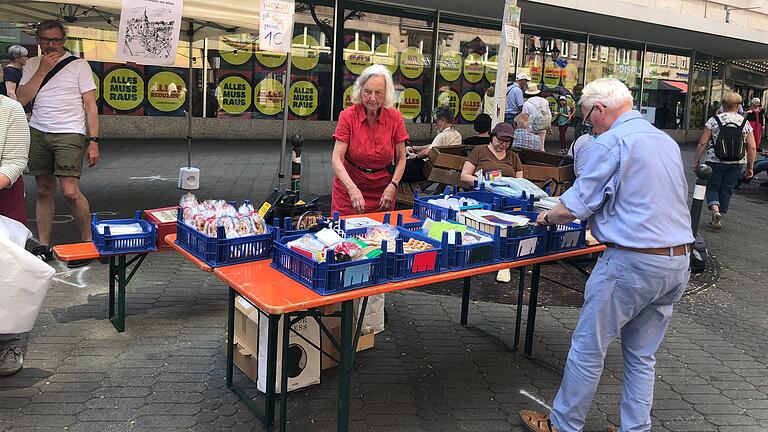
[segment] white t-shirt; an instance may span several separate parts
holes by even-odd
[[[96,89],[91,68],[88,62],[82,58],[68,64],[51,79],[36,95],[33,107],[33,112],[29,123],[30,127],[48,133],[73,133],[86,134],[86,116],[82,98],[82,94]],[[23,69],[23,75],[19,85],[24,85],[28,83],[39,68],[41,57],[35,57],[28,60]],[[67,52],[59,61],[71,55]]]
[[[453,146],[462,145],[462,137],[460,133],[452,126],[441,130],[433,140],[429,147],[440,146]]]
[[[719,127],[713,116],[706,122],[705,127],[711,130],[711,137],[709,141],[705,158],[705,162],[713,162],[727,164],[746,164],[746,151],[745,153],[745,157],[738,161],[722,161],[717,158],[715,154],[714,145],[716,139],[719,133]],[[727,123],[733,123],[740,125],[744,121],[744,117],[738,113],[730,112],[725,112],[717,115],[723,125],[727,125]],[[747,136],[754,131],[748,121],[742,130],[742,139],[746,141]]]
[[[533,96],[526,100],[523,106],[522,112],[526,114],[530,117],[529,127],[529,131],[535,133],[541,133],[544,131],[534,131],[532,127],[534,122],[534,118],[538,115],[540,109],[544,112],[548,114],[550,118],[552,117],[550,108],[547,100],[539,96]]]

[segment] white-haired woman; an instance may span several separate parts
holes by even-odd
[[[750,102],[750,109],[746,111],[744,115],[753,130],[753,134],[757,148],[757,151],[762,151],[763,149],[761,145],[762,133],[766,123],[766,115],[764,110],[761,105],[761,100],[758,98],[752,98]]]
[[[388,211],[394,209],[397,188],[404,171],[406,160],[405,141],[409,139],[402,115],[393,106],[395,102],[395,93],[391,74],[383,65],[372,65],[364,70],[357,79],[353,87],[352,96],[353,105],[341,112],[333,138],[335,142],[332,158],[332,164],[335,175],[332,192],[332,209],[342,215],[358,214],[383,210]]]
[[[3,68],[3,80],[0,84],[0,94],[7,96],[14,100],[17,100],[16,90],[22,77],[22,70],[28,59],[28,50],[24,47],[20,45],[11,45],[8,49],[9,64]]]

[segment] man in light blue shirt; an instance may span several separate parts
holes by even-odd
[[[596,264],[586,286],[584,305],[573,336],[562,383],[553,404],[551,415],[522,410],[519,414],[530,430],[545,432],[579,432],[583,429],[602,371],[608,345],[620,335],[624,361],[624,372],[621,395],[621,431],[650,431],[654,381],[655,353],[662,341],[671,317],[673,305],[683,294],[689,278],[689,249],[693,240],[690,215],[686,202],[687,188],[679,147],[671,138],[648,123],[639,112],[632,110],[632,97],[626,86],[614,78],[602,78],[589,83],[584,89],[580,104],[587,123],[590,119],[597,137],[579,156],[584,164],[572,188],[564,193],[558,206],[539,215],[538,222],[547,225],[566,223],[575,219],[589,220],[593,236],[608,247]]]
[[[516,115],[522,111],[522,107],[525,101],[523,93],[523,89],[527,88],[528,83],[531,79],[526,73],[518,73],[515,82],[507,88],[505,114],[504,121],[509,124],[514,126],[513,122]]]

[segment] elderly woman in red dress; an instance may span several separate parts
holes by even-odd
[[[332,210],[344,215],[393,210],[398,186],[404,172],[406,160],[405,141],[409,139],[402,115],[393,107],[396,97],[391,74],[383,65],[372,65],[364,70],[357,79],[352,90],[353,105],[341,112],[336,130],[333,136],[335,143],[332,158],[332,164],[335,176],[332,193]]]

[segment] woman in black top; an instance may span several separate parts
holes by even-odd
[[[478,134],[474,136],[464,139],[463,144],[466,145],[478,145],[489,144],[491,141],[490,133],[492,121],[491,117],[487,114],[482,113],[478,115],[474,122],[473,127]]]
[[[7,96],[17,101],[16,90],[22,77],[22,69],[28,59],[28,50],[24,47],[20,45],[14,45],[8,48],[8,54],[10,62],[7,66],[3,68],[3,80],[0,84],[0,94]]]
[[[759,98],[753,98],[750,102],[750,109],[743,114],[752,127],[756,145],[757,145],[757,151],[761,151],[761,144],[762,132],[766,122],[766,116],[765,111],[761,106],[761,102]]]

